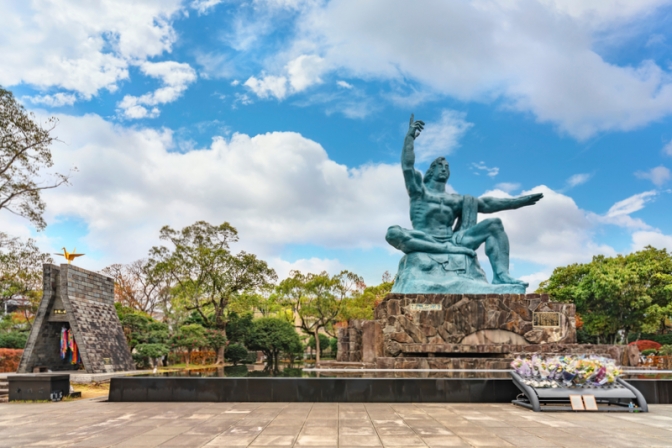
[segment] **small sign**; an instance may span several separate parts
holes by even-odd
[[[570,402],[571,404],[572,410],[577,411],[583,411],[585,410],[583,401],[581,395],[569,395]]]
[[[409,311],[441,311],[442,309],[442,305],[440,304],[423,304],[415,303],[413,304],[409,304],[407,307]]]
[[[66,310],[64,309],[54,309],[53,312],[53,314],[58,315],[64,315],[66,314]]]
[[[585,405],[585,409],[588,411],[598,411],[598,408],[595,397],[594,395],[583,395],[583,401]]]
[[[533,315],[533,326],[548,327],[560,327],[560,313],[556,312],[534,312]]]

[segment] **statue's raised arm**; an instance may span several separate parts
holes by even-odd
[[[415,161],[414,144],[415,139],[424,128],[424,121],[414,121],[414,115],[411,113],[409,128],[404,141],[404,145],[402,150],[401,163],[406,186],[409,196],[414,196],[422,194],[423,185],[422,180],[422,174],[414,168]]]

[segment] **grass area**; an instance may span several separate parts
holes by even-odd
[[[94,383],[82,384],[72,384],[74,391],[83,393],[81,399],[94,398],[104,396],[109,396],[110,382]]]

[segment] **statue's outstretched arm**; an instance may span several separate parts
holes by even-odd
[[[478,198],[478,213],[492,213],[505,210],[510,210],[532,205],[539,201],[543,197],[543,193],[539,193],[537,194],[527,195],[514,198],[500,198],[486,197]]]
[[[424,127],[424,122],[420,121],[414,121],[414,116],[412,113],[410,120],[409,129],[406,135],[402,152],[401,163],[407,189],[410,195],[420,194],[422,191],[422,176],[419,172],[415,170],[414,164],[415,160],[414,145],[415,138],[420,134]]]

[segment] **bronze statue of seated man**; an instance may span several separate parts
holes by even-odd
[[[449,165],[445,158],[440,157],[433,161],[424,176],[414,168],[415,156],[413,142],[425,125],[422,121],[414,121],[411,115],[411,122],[404,143],[401,162],[407,190],[410,198],[410,216],[413,227],[412,231],[395,225],[388,229],[386,239],[391,245],[407,254],[419,253],[430,254],[462,254],[475,259],[475,251],[485,242],[485,251],[492,265],[493,277],[492,284],[506,284],[528,286],[525,282],[513,278],[509,273],[509,241],[500,218],[492,218],[477,222],[477,213],[491,213],[533,205],[542,198],[544,194],[535,194],[513,198],[475,197],[448,193],[445,188],[450,175]]]

